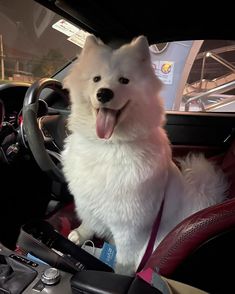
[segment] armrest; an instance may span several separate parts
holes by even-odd
[[[92,271],[82,271],[75,274],[71,279],[71,286],[73,294],[87,293],[92,294],[143,294],[143,293],[148,294],[161,294],[162,292],[152,287],[141,279],[112,273],[108,272]]]

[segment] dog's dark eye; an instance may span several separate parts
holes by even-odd
[[[128,79],[124,77],[120,77],[119,80],[120,83],[123,84],[128,84],[129,83],[129,79]]]
[[[101,80],[101,76],[95,76],[93,79],[93,80],[95,83],[100,81]]]

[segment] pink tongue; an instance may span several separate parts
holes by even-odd
[[[115,126],[116,124],[117,112],[118,111],[105,108],[100,108],[98,111],[97,117],[96,120],[96,132],[98,137],[101,138],[109,139],[111,136],[113,132]]]

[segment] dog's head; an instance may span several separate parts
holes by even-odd
[[[72,113],[70,117],[70,126],[72,130],[85,128],[85,132],[90,135],[92,132],[96,137],[107,139],[116,137],[121,138],[131,138],[148,133],[153,128],[160,126],[164,119],[164,114],[162,104],[158,97],[158,93],[161,87],[161,83],[154,73],[150,58],[149,47],[147,40],[144,36],[140,36],[128,44],[124,45],[115,51],[91,35],[87,37],[84,47],[76,63],[69,74],[64,81],[64,87],[68,89],[70,93],[72,105]]]

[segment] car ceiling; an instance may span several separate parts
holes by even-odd
[[[180,2],[172,1],[140,0],[136,1],[122,0],[117,1],[111,0],[107,1],[99,0],[35,0],[38,2],[60,14],[89,32],[93,33],[105,41],[120,40],[125,41],[142,34],[148,37],[150,43],[177,40],[206,39],[235,39],[234,11],[230,3],[226,3],[226,1],[214,2],[209,2],[207,6],[205,2],[185,1]]]

